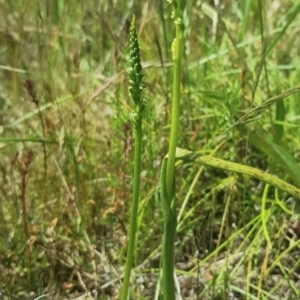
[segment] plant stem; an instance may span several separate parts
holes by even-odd
[[[134,254],[135,252],[135,246],[137,226],[137,220],[139,197],[141,162],[142,140],[142,119],[143,111],[146,105],[146,101],[142,96],[142,92],[143,88],[142,79],[143,78],[139,44],[136,29],[135,17],[133,14],[130,30],[130,61],[131,69],[129,73],[129,91],[135,104],[135,112],[132,118],[134,128],[135,140],[134,167],[133,190],[131,207],[131,211],[129,235],[129,242],[127,251],[127,255],[124,273],[123,288],[122,286],[121,300],[126,300],[129,298],[130,282],[130,277]]]
[[[169,148],[168,154],[167,173],[166,175],[167,193],[168,196],[172,194],[174,178],[175,154],[177,145],[178,135],[178,131],[180,100],[180,90],[181,68],[181,64],[183,48],[183,30],[180,25],[176,25],[175,53],[173,53],[174,72],[173,79],[173,92],[172,113],[171,128]]]
[[[168,158],[164,160],[161,175],[165,181],[162,182],[161,190],[164,218],[163,255],[162,253],[163,265],[163,296],[165,300],[175,300],[174,269],[174,247],[176,232],[177,219],[176,215],[175,194],[175,186],[174,181],[175,177],[175,159],[178,136],[178,129],[180,105],[181,64],[183,49],[183,25],[180,23],[176,23],[176,38],[173,43],[174,50],[173,55],[174,72],[173,79],[173,91],[172,114],[171,128]],[[167,162],[166,171],[165,170],[165,163]]]
[[[163,240],[163,252],[162,256],[163,260],[163,294],[165,300],[175,300],[175,295],[174,272],[174,260],[175,256],[174,251],[174,246],[176,234],[176,229],[177,221],[176,214],[172,214],[170,219],[164,221],[164,232],[165,232]]]
[[[134,171],[133,188],[133,192],[131,208],[130,226],[129,233],[129,242],[128,246],[126,263],[125,267],[123,285],[122,289],[121,300],[127,300],[129,295],[130,277],[131,270],[133,261],[133,257],[135,250],[135,246],[137,223],[137,218],[139,198],[140,177],[141,163],[142,139],[142,121],[139,117],[136,122],[135,131],[135,141],[134,164]]]

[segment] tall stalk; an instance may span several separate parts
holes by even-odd
[[[124,277],[121,296],[121,300],[125,300],[129,299],[130,283],[130,277],[135,249],[135,245],[137,225],[137,219],[139,198],[140,180],[141,161],[142,141],[142,116],[145,105],[145,101],[142,97],[142,92],[143,88],[142,83],[142,70],[139,45],[136,31],[135,16],[133,16],[130,31],[130,62],[131,70],[129,73],[129,83],[130,85],[129,90],[135,104],[135,112],[132,119],[133,123],[135,140],[134,165],[133,192],[132,196],[131,211],[129,234],[129,242],[127,251],[127,255],[124,273]]]
[[[183,50],[183,32],[184,30],[182,20],[182,15],[183,11],[180,9],[178,4],[177,9],[175,9],[174,0],[173,2],[174,8],[174,12],[176,32],[176,37],[173,42],[172,47],[173,69],[173,89],[172,112],[171,129],[169,147],[168,155],[167,172],[167,178],[166,182],[167,186],[167,191],[168,195],[172,194],[173,187],[173,183],[175,159],[175,154],[177,145],[178,135],[178,129],[180,105],[181,69],[181,65]]]
[[[172,45],[173,73],[173,89],[172,112],[171,129],[168,156],[163,162],[161,172],[160,186],[162,206],[164,218],[164,231],[162,257],[163,265],[163,296],[165,300],[175,300],[174,269],[174,247],[177,223],[175,197],[175,175],[175,159],[178,136],[178,129],[180,105],[180,93],[181,65],[183,50],[183,34],[184,30],[183,21],[183,11],[186,4],[186,0],[168,0],[173,6],[173,14],[176,31],[176,36]]]

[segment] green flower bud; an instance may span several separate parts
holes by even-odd
[[[140,54],[140,50],[138,40],[136,29],[135,17],[133,14],[133,16],[130,29],[130,63],[131,69],[129,73],[129,85],[130,83],[129,91],[136,105],[139,105],[141,101],[141,96],[143,88],[142,81],[143,77],[142,70]]]

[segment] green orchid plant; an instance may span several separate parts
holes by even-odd
[[[132,117],[135,141],[134,146],[134,170],[133,187],[130,222],[129,235],[129,239],[124,276],[121,298],[122,300],[126,300],[129,298],[130,284],[130,277],[135,249],[136,234],[137,228],[137,219],[139,199],[141,165],[142,137],[143,133],[142,128],[142,121],[144,109],[146,105],[146,101],[142,96],[143,86],[142,81],[143,77],[141,64],[140,51],[136,29],[135,17],[133,14],[130,30],[130,65],[131,69],[129,73],[129,91],[135,104],[135,111]]]

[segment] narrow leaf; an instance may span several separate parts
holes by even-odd
[[[250,122],[256,117],[262,113],[268,108],[277,102],[284,99],[289,96],[294,94],[300,92],[300,85],[295,87],[294,87],[285,91],[280,94],[270,98],[260,105],[253,108],[249,110],[246,114],[233,124],[233,126]]]

